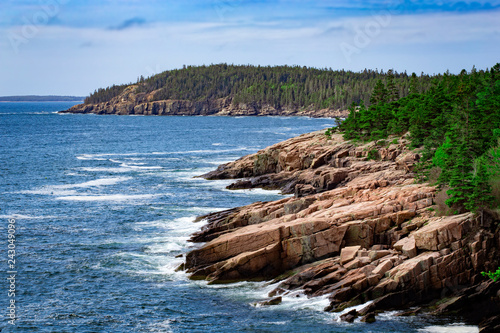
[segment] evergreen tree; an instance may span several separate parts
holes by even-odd
[[[379,79],[376,84],[373,91],[372,95],[370,99],[370,104],[377,104],[382,102],[386,102],[388,93],[386,88],[384,84],[381,79]]]
[[[478,158],[476,165],[476,172],[473,178],[472,183],[473,188],[472,192],[469,196],[468,200],[465,206],[466,209],[475,212],[479,210],[481,212],[486,208],[490,207],[494,200],[494,198],[491,194],[492,190],[491,186],[489,183],[489,175],[483,158]]]

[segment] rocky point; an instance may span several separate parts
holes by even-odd
[[[256,103],[234,103],[233,99],[230,97],[201,101],[179,100],[167,99],[169,100],[159,100],[156,96],[158,89],[149,93],[142,93],[138,91],[139,85],[131,85],[125,89],[120,95],[113,98],[109,101],[95,104],[82,104],[76,105],[60,113],[88,113],[106,115],[106,114],[123,115],[138,115],[189,116],[198,115],[229,116],[299,116],[322,117],[347,117],[348,111],[344,110],[304,108],[276,108],[270,105],[260,105]]]
[[[419,150],[408,150],[409,142],[405,137],[363,144],[346,141],[338,134],[328,137],[321,131],[293,138],[221,166],[216,170],[202,176],[208,179],[236,179],[229,188],[255,188],[278,189],[294,196],[271,202],[261,202],[199,217],[207,222],[191,239],[204,244],[187,254],[184,267],[193,279],[205,279],[212,283],[227,283],[244,280],[271,280],[281,283],[269,294],[271,305],[279,297],[298,289],[311,297],[327,295],[331,305],[325,311],[341,311],[354,305],[367,304],[362,310],[349,312],[343,319],[350,321],[360,315],[365,322],[372,322],[379,311],[421,306],[435,314],[458,314],[471,323],[479,324],[482,332],[498,332],[500,327],[500,281],[494,282],[482,276],[481,271],[494,271],[499,265],[500,233],[498,227],[500,217],[497,212],[485,212],[482,218],[472,213],[449,216],[436,216],[436,187],[415,181],[414,167],[419,160]]]

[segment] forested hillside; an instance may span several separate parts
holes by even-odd
[[[413,87],[419,84],[418,79],[410,80],[410,94],[403,98],[398,98],[399,89],[394,80],[378,81],[370,99],[371,105],[352,105],[348,118],[340,125],[339,130],[344,132],[344,138],[364,141],[386,139],[390,134],[399,135],[409,132],[413,147],[422,149],[419,173],[424,180],[437,181],[448,195],[446,203],[452,208],[452,212],[473,211],[481,211],[486,208],[497,208],[500,204],[500,63],[489,70],[478,70],[474,68],[469,72],[464,70],[458,75],[446,74],[438,79],[433,79],[428,91],[417,93]],[[372,156],[376,159],[376,151]]]
[[[228,97],[232,98],[232,103],[253,103],[257,105],[269,105],[277,109],[284,108],[296,109],[304,107],[341,109],[346,110],[353,102],[358,103],[363,100],[369,100],[376,83],[380,80],[386,83],[391,81],[394,86],[393,93],[397,98],[406,97],[410,93],[420,93],[426,91],[431,85],[431,79],[441,80],[441,75],[433,77],[426,75],[409,75],[392,71],[365,70],[357,73],[343,70],[320,69],[296,66],[277,66],[273,67],[239,66],[223,64],[206,66],[189,66],[182,69],[167,71],[157,75],[147,78],[142,77],[137,80],[138,88],[137,93],[154,93],[153,101],[173,99],[174,100],[205,101]],[[86,104],[95,104],[109,101],[123,92],[128,85],[117,85],[97,90],[84,100]]]

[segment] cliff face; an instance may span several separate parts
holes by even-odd
[[[323,132],[315,132],[291,139],[222,166],[203,176],[210,179],[247,178],[236,182],[229,188],[279,188],[286,193],[295,193],[295,197],[287,198],[272,202],[258,203],[204,216],[208,223],[191,240],[206,243],[187,255],[185,266],[192,279],[206,279],[212,283],[224,283],[242,280],[276,279],[282,283],[269,296],[274,297],[300,288],[309,296],[329,295],[331,304],[328,310],[336,311],[371,300],[376,300],[360,313],[367,316],[376,310],[400,308],[424,303],[437,299],[453,296],[434,310],[438,313],[453,311],[467,315],[470,321],[477,323],[486,316],[492,317],[489,328],[498,326],[500,299],[497,293],[500,282],[494,283],[481,275],[481,271],[496,270],[499,264],[500,234],[498,227],[499,217],[492,211],[481,219],[472,213],[443,217],[434,216],[436,188],[427,184],[419,184],[414,181],[413,167],[419,158],[418,152],[408,150],[405,138],[397,139],[391,145],[383,142],[358,145],[344,141],[339,134],[327,139]],[[469,311],[466,299],[474,296],[481,311]],[[370,161],[367,156],[376,157]]]
[[[80,113],[128,115],[181,115],[185,116],[202,115],[231,116],[299,116],[322,117],[347,117],[349,111],[344,111],[329,109],[316,110],[312,109],[277,109],[269,105],[243,104],[237,104],[233,103],[231,98],[224,98],[199,102],[195,102],[184,100],[166,100],[154,101],[155,91],[148,94],[136,92],[138,86],[130,86],[123,91],[120,95],[105,103],[93,104],[80,104],[60,113]]]

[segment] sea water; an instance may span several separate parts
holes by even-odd
[[[208,286],[205,281],[190,281],[184,273],[175,270],[183,261],[182,255],[201,245],[188,242],[190,235],[202,227],[203,222],[192,222],[197,216],[259,201],[281,199],[278,191],[250,190],[229,191],[224,188],[232,181],[209,181],[194,177],[214,169],[219,165],[299,134],[327,128],[335,123],[330,119],[267,117],[182,117],[76,115],[55,113],[70,107],[73,103],[0,103],[0,270],[4,283],[0,283],[1,332],[404,332],[476,332],[477,328],[456,324],[453,318],[397,317],[393,312],[379,315],[375,324],[338,322],[339,315],[321,311],[329,303],[326,298],[309,299],[298,291],[284,298],[282,304],[270,307],[255,307],[252,303],[263,300],[274,286],[266,283],[239,283],[227,285]],[[8,268],[9,221],[15,221],[15,266]],[[9,295],[8,275],[15,268],[15,295]],[[15,300],[15,320],[10,322],[8,306]]]

